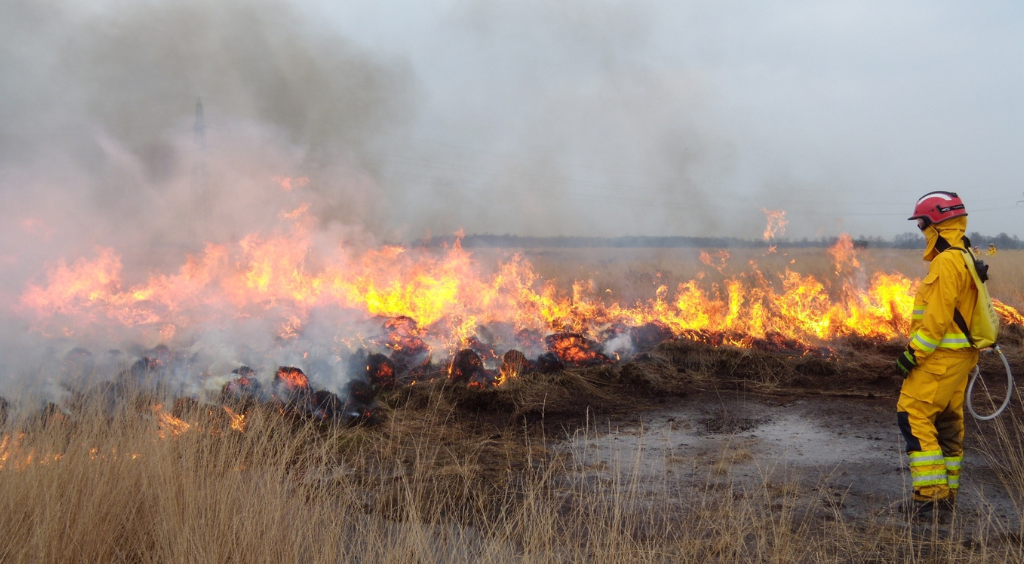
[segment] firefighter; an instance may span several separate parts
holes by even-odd
[[[995,245],[991,243],[990,242],[986,255],[989,256],[993,256],[997,254],[997,250]]]
[[[941,509],[952,510],[958,489],[963,454],[964,416],[963,409],[965,389],[969,374],[977,363],[978,353],[954,319],[957,310],[964,320],[971,319],[977,300],[978,292],[960,249],[969,249],[970,242],[964,236],[967,226],[967,213],[960,198],[952,192],[931,192],[918,200],[910,220],[916,220],[927,241],[924,260],[930,262],[928,273],[917,290],[913,306],[910,343],[897,359],[897,367],[904,379],[897,405],[897,422],[906,442],[914,501],[903,508],[919,515],[929,513],[937,506]]]

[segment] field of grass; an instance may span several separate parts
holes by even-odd
[[[273,413],[254,414],[245,433],[213,428],[160,439],[153,419],[127,412],[110,421],[97,411],[79,413],[77,419],[28,428],[19,448],[9,449],[0,474],[0,560],[7,562],[470,562],[969,562],[1020,561],[1024,554],[1019,535],[996,516],[950,526],[908,525],[901,520],[875,522],[844,517],[824,484],[817,502],[809,505],[797,495],[798,487],[766,482],[754,488],[709,479],[707,483],[673,484],[669,474],[653,479],[640,468],[650,462],[642,448],[596,471],[584,450],[556,449],[541,425],[497,425],[460,411],[440,388],[415,405],[407,403],[391,410],[387,422],[379,428],[332,429],[294,422]],[[1024,462],[1019,405],[984,447],[1000,459],[1001,478],[1016,495],[1015,511],[1024,510]],[[735,452],[714,464],[712,474],[721,475],[744,454]]]
[[[591,406],[619,414],[642,410],[693,387],[708,388],[737,382],[720,378],[726,367],[758,363],[756,390],[772,389],[797,378],[804,361],[748,352],[662,347],[636,363],[526,378],[484,394],[439,383],[385,394],[383,424],[371,427],[333,427],[284,417],[271,408],[249,411],[244,432],[232,430],[215,406],[193,405],[178,415],[194,427],[173,437],[154,415],[153,404],[170,402],[141,391],[130,395],[113,414],[99,400],[77,404],[64,415],[10,421],[0,435],[0,562],[816,562],[996,562],[1024,560],[1024,530],[993,514],[966,522],[909,524],[904,516],[883,520],[852,518],[840,512],[825,484],[812,504],[793,487],[767,481],[756,487],[721,481],[729,466],[749,457],[739,450],[714,461],[707,481],[679,484],[670,474],[651,476],[649,455],[642,447],[596,469],[586,448],[566,448],[567,436],[605,433]],[[745,271],[753,259],[767,276],[788,267],[827,278],[832,267],[820,249],[769,255],[736,252],[722,273],[703,266],[693,250],[647,251],[601,249],[526,253],[543,278],[590,278],[624,300],[648,298],[660,279],[682,280],[710,270],[709,279]],[[1020,523],[1024,514],[1024,418],[1018,393],[1008,413],[973,440],[992,463]],[[1024,256],[1004,251],[992,259],[992,294],[1019,307],[1024,281]],[[884,268],[919,277],[924,269],[916,252],[874,251],[859,256],[868,269]],[[889,359],[882,353],[878,364],[853,364],[849,371],[884,371]],[[892,379],[869,389],[896,394]],[[873,382],[886,375],[867,374],[863,380]]]

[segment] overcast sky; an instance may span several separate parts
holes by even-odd
[[[888,236],[912,229],[905,220],[917,196],[932,190],[955,190],[967,201],[972,229],[1023,235],[1024,193],[1024,5],[1019,2],[887,1],[764,1],[412,0],[405,2],[322,2],[308,8],[360,46],[410,61],[417,83],[415,118],[406,132],[409,145],[387,144],[387,180],[430,195],[425,202],[413,200],[425,226],[518,232],[521,226],[547,234],[734,234],[738,224],[757,223],[741,232],[747,236],[761,227],[760,207],[787,209],[791,236],[831,234],[841,231]],[[559,220],[576,209],[582,218]]]
[[[261,228],[280,208],[260,191],[273,190],[271,175],[308,176],[314,212],[323,221],[392,241],[455,231],[549,235],[757,235],[765,228],[762,208],[787,210],[790,238],[839,234],[893,236],[913,229],[906,219],[917,197],[931,190],[957,190],[968,205],[971,231],[1024,235],[1024,146],[1024,4],[1017,2],[891,1],[423,0],[278,3],[264,0],[109,2],[86,7],[70,2],[16,2],[0,7],[0,72],[0,203],[26,221],[50,222],[52,238],[113,245],[127,233],[150,245],[185,236],[184,224],[209,226],[203,236],[227,240]],[[190,202],[194,100],[205,99],[211,195],[201,206]]]

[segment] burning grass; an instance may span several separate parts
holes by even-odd
[[[314,380],[355,379],[378,391],[443,378],[480,390],[509,384],[521,375],[634,363],[626,370],[661,391],[678,390],[709,376],[765,385],[807,385],[812,380],[832,387],[826,376],[846,377],[851,365],[874,375],[888,372],[873,354],[892,355],[890,343],[905,338],[915,279],[886,268],[898,259],[908,266],[908,253],[855,251],[848,236],[826,251],[738,253],[699,251],[699,260],[680,261],[679,250],[666,251],[674,260],[587,263],[584,252],[578,263],[595,271],[574,273],[561,260],[548,264],[546,252],[535,253],[536,268],[524,253],[502,258],[473,256],[456,244],[439,255],[423,250],[388,247],[310,267],[304,262],[311,249],[301,212],[289,230],[269,239],[245,239],[241,261],[233,267],[225,263],[226,249],[206,249],[218,260],[193,258],[177,277],[152,277],[141,286],[123,287],[113,255],[55,267],[46,286],[28,286],[21,304],[39,332],[56,331],[73,337],[79,331],[103,328],[143,335],[157,331],[177,352],[163,345],[146,353],[146,368],[173,372],[179,380],[204,382],[224,349],[184,353],[179,329],[201,332],[190,337],[204,344],[203,331],[212,327],[231,335],[233,323],[253,319],[261,326],[282,318],[283,328],[260,355],[245,343],[226,354],[273,367],[271,356],[300,356]],[[270,382],[236,373],[236,394],[288,396],[293,408],[332,417],[345,409],[341,399],[310,388],[307,375],[295,367],[281,367]],[[664,376],[659,372],[664,363],[633,356],[662,344],[671,369]],[[1024,322],[1012,304],[998,303],[1005,321]],[[93,361],[85,349],[80,358],[65,358],[66,364],[87,365]],[[673,264],[698,271],[681,273],[661,268]],[[855,383],[867,376],[853,373]]]
[[[202,253],[188,257],[177,274],[146,273],[144,280],[131,284],[124,279],[120,258],[113,249],[100,249],[96,256],[53,264],[43,280],[27,283],[15,311],[43,335],[129,335],[151,341],[194,342],[199,331],[232,330],[239,319],[263,319],[282,341],[300,340],[320,316],[345,318],[334,331],[319,335],[320,341],[370,344],[376,353],[404,354],[395,364],[421,361],[423,356],[451,356],[464,349],[484,348],[496,358],[526,341],[535,342],[554,334],[572,333],[582,342],[598,339],[608,328],[658,325],[675,336],[705,331],[729,336],[729,343],[746,347],[750,340],[775,338],[815,347],[846,336],[889,339],[905,334],[916,276],[878,266],[895,253],[881,251],[876,259],[855,249],[845,234],[832,249],[809,252],[747,251],[731,255],[728,250],[692,250],[690,260],[648,268],[629,261],[627,272],[615,275],[618,265],[607,258],[592,271],[575,272],[560,262],[550,270],[545,253],[472,254],[457,241],[443,252],[394,246],[362,251],[342,248],[325,251],[314,246],[314,223],[306,206],[281,215],[281,225],[269,234],[252,233],[233,246],[208,245]],[[377,317],[390,324],[380,336],[361,333],[358,322]],[[587,356],[575,362],[600,362],[595,352],[613,358],[619,350],[587,351],[572,347]]]

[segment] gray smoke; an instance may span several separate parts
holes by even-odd
[[[701,74],[663,68],[645,58],[656,12],[641,2],[481,2],[459,2],[440,20],[438,36],[422,38],[432,56],[413,63],[429,78],[421,85],[420,118],[387,148],[385,176],[389,185],[404,185],[409,197],[392,202],[411,235],[464,228],[468,231],[532,235],[704,234],[723,231],[719,201],[726,188],[723,179],[735,170],[735,155],[729,127],[715,112],[714,94]],[[762,221],[754,208],[748,235],[754,235]]]
[[[6,2],[0,8],[0,72],[4,77],[0,92],[0,203],[5,211],[4,241],[11,245],[0,252],[31,263],[32,257],[85,251],[97,244],[117,247],[130,259],[147,259],[156,250],[187,245],[191,229],[199,229],[198,239],[224,242],[257,230],[281,210],[273,176],[308,176],[306,196],[323,225],[373,226],[375,167],[367,148],[377,136],[410,116],[413,82],[407,65],[360,51],[335,34],[318,33],[286,4],[272,1],[230,2],[175,2],[113,3],[86,10],[71,3]],[[208,191],[198,196],[192,193],[191,172],[199,156],[192,135],[196,97],[205,100],[207,135]],[[23,253],[26,238],[38,246],[35,253]],[[167,260],[180,261],[180,252]]]
[[[24,378],[32,392],[53,396],[55,364],[72,345],[85,345],[97,353],[114,346],[135,354],[129,332],[71,338],[35,334],[17,313],[19,296],[28,284],[43,282],[47,269],[58,261],[95,256],[95,246],[111,247],[122,257],[124,286],[144,280],[152,272],[172,273],[207,241],[231,246],[247,234],[274,230],[280,213],[307,203],[324,247],[375,245],[381,188],[371,145],[391,128],[400,126],[413,114],[414,80],[406,62],[367,53],[333,32],[320,31],[287,3],[272,0],[209,2],[110,2],[88,7],[74,2],[15,2],[0,3],[0,205],[4,220],[0,227],[0,359],[3,378]],[[205,355],[228,367],[244,358],[235,345],[265,348],[274,362],[294,362],[296,351],[271,351],[273,328],[251,321],[232,335],[210,334]],[[202,150],[193,132],[197,97],[205,103],[206,147]],[[286,193],[274,177],[308,177],[303,189]],[[205,183],[195,180],[205,162]]]

